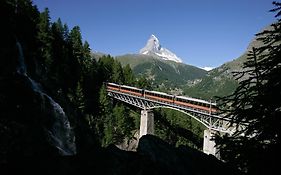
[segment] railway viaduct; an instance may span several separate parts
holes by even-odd
[[[179,104],[172,103],[162,97],[161,99],[157,98],[153,98],[153,96],[149,95],[143,95],[141,96],[136,94],[133,90],[138,88],[126,86],[126,90],[119,89],[117,88],[111,87],[109,82],[107,85],[107,92],[108,96],[121,101],[137,107],[141,109],[140,132],[139,137],[148,134],[154,134],[154,115],[152,110],[156,108],[167,108],[179,111],[184,113],[190,116],[202,124],[207,128],[204,132],[203,152],[207,154],[212,154],[218,158],[220,157],[219,152],[215,146],[215,142],[211,139],[217,131],[219,132],[231,134],[235,131],[236,127],[229,127],[230,122],[231,121],[227,119],[214,113],[202,110],[200,108],[187,105],[183,103],[179,105]],[[210,109],[215,107],[215,103],[204,101],[205,104],[207,103],[209,105]],[[189,98],[195,101],[203,101],[202,99]],[[164,94],[164,93],[153,91],[149,92],[154,92],[160,94]],[[129,91],[131,87],[132,91]]]

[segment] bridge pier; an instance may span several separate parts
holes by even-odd
[[[140,133],[139,138],[140,138],[144,135],[149,134],[153,135],[154,133],[154,116],[153,111],[149,110],[141,110],[141,114],[140,129]]]
[[[218,148],[215,147],[216,144],[214,140],[211,140],[214,135],[215,135],[216,131],[210,130],[211,129],[207,129],[205,130],[204,131],[204,135],[203,148],[203,152],[207,154],[211,154],[215,156],[216,158],[220,159],[220,156]]]

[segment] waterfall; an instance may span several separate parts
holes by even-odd
[[[75,138],[67,116],[66,117],[65,113],[59,104],[55,102],[52,98],[45,94],[44,94],[50,102],[54,111],[53,111],[57,120],[55,122],[52,127],[48,130],[48,134],[51,139],[52,139],[52,143],[58,148],[62,155],[72,155],[76,153],[76,151]]]
[[[18,58],[17,73],[25,77],[30,85],[33,91],[39,95],[44,103],[44,104],[48,104],[49,103],[51,107],[51,109],[46,109],[51,111],[52,116],[49,117],[55,117],[55,121],[54,124],[53,122],[51,127],[45,127],[46,133],[50,144],[56,147],[61,155],[72,155],[76,154],[76,152],[75,137],[69,122],[68,118],[60,105],[57,103],[49,96],[42,90],[41,85],[32,79],[27,75],[26,66],[24,62],[24,57],[22,48],[21,44],[17,40],[16,44],[18,51]]]
[[[17,73],[22,75],[26,75],[26,67],[24,61],[23,50],[21,45],[17,40],[16,44],[18,51],[18,60]]]

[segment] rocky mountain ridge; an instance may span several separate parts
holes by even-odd
[[[167,49],[162,47],[160,43],[160,42],[156,36],[152,34],[148,40],[144,48],[141,49],[139,53],[145,55],[153,56],[157,58],[157,57],[161,59],[166,60],[173,61],[178,63],[182,63],[182,62],[181,58],[177,57],[174,53]]]

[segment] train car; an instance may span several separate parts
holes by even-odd
[[[163,102],[174,103],[174,95],[167,94],[162,92],[150,91],[146,90],[144,91],[144,95],[147,99],[148,98],[152,100],[155,100]]]
[[[111,90],[120,91],[120,85],[113,83],[107,83],[106,86],[107,84],[107,89]]]
[[[120,85],[113,83],[107,83],[107,89],[121,92],[130,94],[140,96],[144,96],[144,90],[142,89],[137,88],[129,86],[124,85]]]
[[[188,97],[180,96],[176,96],[174,100],[174,104],[178,105],[183,106],[194,108],[198,110],[204,111],[209,113],[213,113],[217,112],[216,105],[215,103],[211,103],[207,101],[199,99],[196,99]]]
[[[138,88],[133,87],[124,85],[121,85],[120,88],[120,92],[127,93],[138,96],[143,96],[143,90]]]
[[[211,113],[215,113],[217,112],[216,103],[212,103],[201,99],[197,99],[189,97],[171,95],[166,93],[154,91],[145,90],[129,86],[124,85],[120,85],[113,83],[107,83],[107,89],[121,92],[137,96],[146,98],[148,99],[171,104],[180,106],[192,108],[197,110],[206,112]]]

